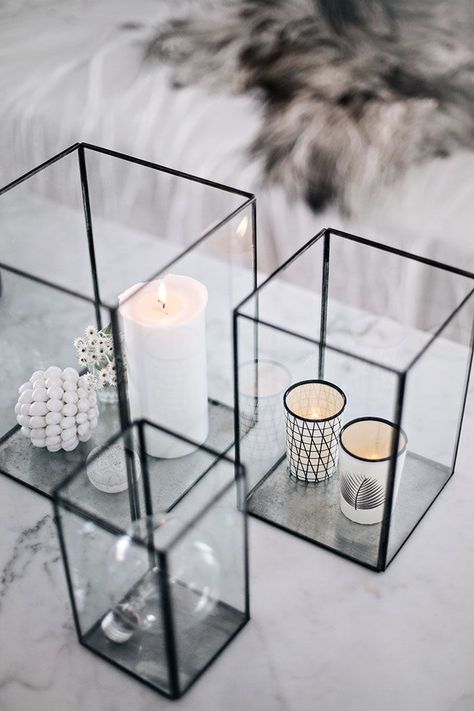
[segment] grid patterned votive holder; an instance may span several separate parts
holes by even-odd
[[[339,449],[339,438],[342,426],[343,413],[346,403],[346,396],[338,386],[323,380],[307,380],[292,385],[283,396],[286,413],[286,424],[288,467],[290,475],[307,482],[319,482],[329,479],[333,474],[337,465]]]
[[[241,431],[247,438],[247,447],[253,459],[261,460],[268,456],[269,450],[278,453],[281,444],[285,436],[285,420],[282,400],[284,394],[290,383],[290,373],[285,366],[274,360],[262,359],[256,361],[249,361],[241,365],[239,369],[239,395],[240,407],[239,414]]]

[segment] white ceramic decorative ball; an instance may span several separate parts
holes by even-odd
[[[88,376],[80,376],[76,369],[68,367],[63,370],[55,365],[43,371],[35,371],[29,381],[20,386],[18,402],[15,407],[15,413],[23,434],[30,439],[34,446],[45,447],[51,452],[62,450],[68,452],[73,450],[82,442],[90,440],[91,432],[98,424],[98,410],[96,393],[89,383]]]

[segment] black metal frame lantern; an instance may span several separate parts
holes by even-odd
[[[320,232],[248,296],[234,311],[235,381],[238,458],[246,467],[249,486],[248,509],[250,514],[377,571],[386,569],[454,473],[473,355],[474,274],[328,227]],[[281,429],[278,439],[268,437],[260,458],[254,458],[252,444],[269,429],[264,407],[259,406],[258,393],[266,390],[257,363],[274,361],[291,374],[290,388],[300,382],[324,379],[339,386],[348,398],[343,421],[366,420],[370,424],[356,432],[351,442],[353,458],[344,476],[356,487],[353,508],[382,507],[381,521],[374,512],[354,517],[341,503],[341,471],[323,481],[301,481],[290,475],[285,434]],[[252,428],[238,415],[244,404],[240,384],[241,365],[252,359],[255,364],[255,401]],[[307,463],[310,452],[323,446],[320,440],[308,443],[309,429],[301,434],[305,446],[297,450]],[[406,432],[407,452],[400,453],[400,432]],[[325,419],[325,412],[309,419]],[[284,414],[283,391],[279,410]],[[362,272],[353,266],[364,263]]]
[[[94,145],[78,142],[0,190],[0,218],[2,222],[0,324],[2,360],[0,418],[0,472],[51,498],[54,488],[99,446],[139,416],[130,411],[124,360],[123,326],[118,297],[135,285],[144,287],[172,272],[201,282],[207,288],[207,369],[209,434],[205,442],[220,452],[232,446],[234,439],[232,384],[233,368],[231,309],[256,285],[255,197],[249,193]],[[99,424],[90,441],[69,452],[50,452],[32,446],[21,434],[14,410],[19,388],[34,372],[53,366],[78,366],[72,340],[83,333],[89,323],[99,328],[111,325],[117,370],[118,402],[101,406]],[[140,516],[132,487],[129,487],[132,520]],[[134,363],[135,375],[140,375],[141,363]]]
[[[243,469],[226,455],[201,446],[180,461],[179,472],[173,460],[158,460],[147,453],[149,438],[162,429],[141,420],[111,440],[94,455],[94,465],[114,466],[132,470],[142,514],[131,526],[118,498],[105,496],[100,505],[88,501],[86,467],[82,465],[59,485],[54,494],[55,514],[78,638],[82,645],[157,691],[173,699],[180,697],[212,663],[249,620],[249,588],[245,477]],[[164,492],[170,477],[183,476],[183,470],[188,470],[192,482],[179,498],[170,503]],[[172,432],[166,431],[168,437],[177,437]]]

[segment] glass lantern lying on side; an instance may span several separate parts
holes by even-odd
[[[226,456],[204,447],[181,459],[181,469],[192,468],[194,483],[170,509],[160,508],[159,490],[163,482],[175,475],[175,469],[164,459],[157,468],[155,459],[147,454],[148,439],[157,434],[158,427],[139,421],[105,445],[87,464],[95,471],[129,470],[136,482],[142,509],[139,518],[131,525],[123,525],[118,509],[90,507],[84,495],[88,479],[85,467],[80,468],[59,486],[55,493],[55,507],[62,551],[79,641],[86,647],[172,699],[181,696],[249,620],[247,541],[243,469]],[[167,431],[168,438],[176,437]]]
[[[232,337],[232,309],[255,285],[255,199],[248,193],[99,147],[79,142],[0,190],[0,221],[3,227],[0,248],[0,394],[0,471],[50,497],[55,486],[96,448],[133,419],[146,416],[186,435],[222,450],[233,444]],[[72,367],[91,374],[97,390],[98,422],[87,442],[86,426],[63,448],[62,424],[80,427],[84,422],[61,421],[61,416],[83,419],[74,396],[65,396],[61,372]],[[198,341],[176,332],[193,314],[195,294],[190,285],[202,290]],[[143,349],[141,320],[146,319],[145,338],[157,325],[158,335]],[[151,292],[152,314],[138,292],[146,285]],[[30,424],[35,425],[33,435],[26,438]],[[132,395],[132,414],[130,418],[129,388]],[[157,456],[170,454],[157,447]],[[145,406],[137,398],[137,393],[146,399]],[[174,388],[179,397],[167,396]],[[181,489],[169,495],[181,496]],[[18,392],[23,385],[28,393]]]
[[[246,467],[249,486],[248,511],[255,516],[378,571],[386,569],[454,472],[473,353],[474,274],[332,229],[324,229],[243,301],[234,314],[236,352],[235,375],[240,460]]]

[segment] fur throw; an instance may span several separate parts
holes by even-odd
[[[255,92],[261,102],[263,114],[262,127],[250,151],[263,159],[266,178],[283,184],[292,195],[303,196],[315,211],[334,201],[347,212],[362,194],[370,196],[377,186],[393,180],[413,164],[448,155],[461,148],[474,149],[474,0],[219,0],[196,0],[186,7],[186,13],[157,28],[147,45],[147,56],[171,63],[176,86],[203,82],[213,88],[228,88],[237,92]]]

